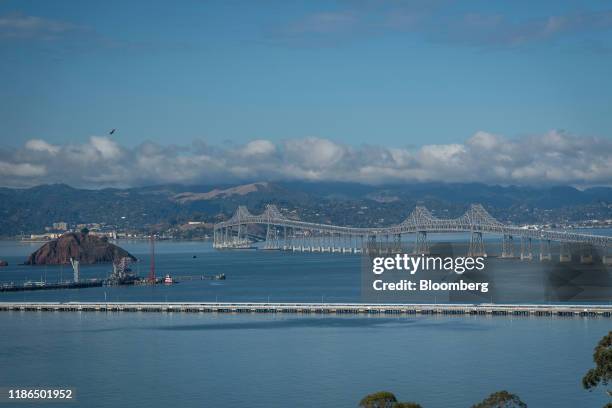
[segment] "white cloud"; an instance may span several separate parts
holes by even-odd
[[[92,136],[90,139],[90,144],[100,156],[104,159],[115,159],[119,157],[121,153],[121,150],[115,141],[107,137]]]
[[[549,14],[534,12],[528,7],[521,11],[520,16],[511,15],[494,6],[485,12],[472,12],[467,8],[454,9],[445,2],[433,1],[412,1],[408,2],[394,1],[384,1],[370,2],[347,2],[344,9],[332,11],[316,11],[286,23],[271,31],[271,38],[280,44],[329,46],[343,40],[355,40],[366,37],[386,35],[397,35],[418,36],[432,42],[471,46],[482,48],[507,49],[527,46],[537,43],[563,43],[572,44],[575,39],[607,43],[607,33],[612,27],[612,10],[608,9],[594,11],[579,7],[569,10],[552,7]]]
[[[242,146],[225,148],[198,143],[188,146],[165,146],[147,142],[133,148],[125,148],[109,137],[93,136],[81,144],[54,145],[40,139],[29,140],[23,148],[12,151],[0,150],[0,184],[7,186],[23,186],[44,183],[64,182],[77,186],[97,187],[110,186],[120,187],[174,182],[187,184],[208,183],[243,182],[257,180],[306,180],[349,181],[373,184],[428,181],[471,182],[530,185],[547,184],[565,184],[579,186],[612,185],[612,141],[608,139],[575,136],[559,131],[515,139],[480,131],[461,144],[425,145],[414,149],[376,146],[348,146],[323,138],[290,139],[277,143],[262,139],[254,140]]]
[[[250,142],[246,144],[242,150],[242,154],[245,156],[263,155],[267,155],[272,154],[276,151],[276,146],[269,140],[258,139]]]
[[[7,14],[0,16],[0,39],[31,39],[50,40],[55,39],[68,32],[80,29],[80,27],[74,24],[68,22],[55,20],[41,17],[19,14]]]
[[[483,131],[478,131],[471,137],[467,140],[466,144],[473,147],[480,148],[484,150],[491,150],[500,144],[503,139],[496,135]]]
[[[0,161],[0,176],[2,180],[9,181],[7,177],[12,177],[27,178],[43,176],[46,174],[46,170],[44,166],[40,165],[33,164],[27,163],[11,163]],[[14,183],[8,183],[8,185],[12,185]]]
[[[30,139],[25,145],[26,149],[29,149],[35,151],[46,152],[50,154],[57,154],[60,149],[58,146],[52,145],[41,139]]]
[[[304,139],[295,139],[289,140],[284,143],[284,147],[288,158],[292,160],[301,167],[307,168],[311,170],[322,170],[330,167],[342,160],[345,153],[345,147],[326,139],[316,138],[306,138]]]

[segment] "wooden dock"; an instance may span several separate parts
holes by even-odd
[[[73,312],[141,312],[167,313],[250,313],[317,314],[381,315],[474,315],[497,316],[553,316],[576,317],[612,317],[612,305],[534,305],[512,304],[379,304],[339,303],[240,303],[210,302],[86,302],[0,302],[0,311]]]

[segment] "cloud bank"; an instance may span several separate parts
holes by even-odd
[[[369,145],[350,146],[322,138],[289,139],[278,142],[260,139],[239,146],[227,147],[212,146],[200,141],[187,146],[163,145],[147,142],[132,148],[121,146],[113,137],[93,136],[81,144],[56,145],[41,139],[32,139],[19,149],[0,149],[0,185],[19,187],[60,182],[82,187],[125,187],[165,183],[208,184],[243,182],[258,180],[293,180],[357,182],[369,184],[425,182],[481,182],[493,184],[539,185],[558,184],[579,186],[612,185],[612,141],[608,139],[575,136],[559,131],[513,139],[479,130],[462,144],[434,144],[413,148],[386,147]]]
[[[418,1],[410,2],[385,0],[377,2],[351,2],[345,8],[328,11],[316,11],[297,19],[288,21],[269,32],[271,38],[287,45],[328,45],[352,39],[389,34],[412,34],[436,43],[471,46],[483,48],[505,49],[522,47],[533,44],[557,43],[569,40],[578,40],[583,48],[585,42],[600,41],[605,43],[607,36],[612,28],[612,9],[593,11],[586,8],[540,14],[520,5],[518,9],[523,11],[525,15],[519,18],[508,14],[506,10],[495,11],[495,6],[486,12],[455,7],[447,1]]]
[[[81,27],[72,23],[35,16],[14,13],[10,14],[0,15],[0,40],[43,40],[45,41],[58,39],[68,33],[80,31]]]

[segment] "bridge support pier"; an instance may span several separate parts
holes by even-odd
[[[563,263],[567,262],[571,262],[571,257],[572,259],[569,243],[563,242],[562,242],[560,246],[560,262]]]
[[[430,249],[429,247],[429,243],[427,239],[427,232],[425,231],[417,231],[415,240],[414,255],[425,255],[429,254]]]
[[[402,251],[402,247],[401,234],[394,234],[393,239],[393,245],[392,252],[397,253],[401,253]]]
[[[222,228],[218,228],[214,229],[213,248],[218,249],[228,248],[230,242],[229,239],[230,234],[229,227],[224,227]]]
[[[281,249],[283,250],[287,250],[288,248],[288,233],[286,225],[285,227],[284,225],[283,230],[282,244]]]
[[[367,255],[368,254],[378,254],[378,248],[377,239],[376,235],[369,235],[368,238],[366,250]]]
[[[242,242],[241,240],[242,245],[248,246],[252,243],[251,242],[249,238],[249,224],[246,224],[246,223],[242,225]]]
[[[540,261],[551,261],[552,259],[551,251],[550,246],[550,240],[540,240],[540,253],[539,258],[540,256]]]
[[[533,258],[533,249],[532,240],[529,236],[528,238],[522,237],[521,240],[521,257],[520,255],[521,260],[532,260]]]
[[[273,250],[280,249],[279,240],[279,236],[277,228],[275,225],[268,224],[266,234],[266,241],[263,249]],[[239,243],[243,241],[239,239]]]
[[[364,253],[366,249],[364,246],[364,236],[362,235],[360,235],[355,237],[356,244],[355,253]]]
[[[514,258],[515,254],[514,253],[514,245],[513,236],[508,234],[504,234],[502,244],[502,252],[501,257],[504,258]]]
[[[592,254],[582,254],[580,258],[580,262],[583,264],[592,264],[593,262],[593,258]]]
[[[581,250],[580,263],[585,264],[592,264],[593,262],[593,257],[592,248],[589,246],[584,246],[584,244]]]
[[[468,257],[481,257],[486,256],[485,248],[482,233],[478,231],[472,231],[471,236],[468,253]]]

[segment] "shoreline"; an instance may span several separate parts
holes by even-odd
[[[612,317],[612,305],[535,305],[513,304],[370,304],[348,303],[287,303],[225,302],[65,302],[0,302],[0,312],[22,311],[55,312],[137,312],[160,313],[205,313],[242,314],[302,314],[413,315],[517,316],[560,317]]]

